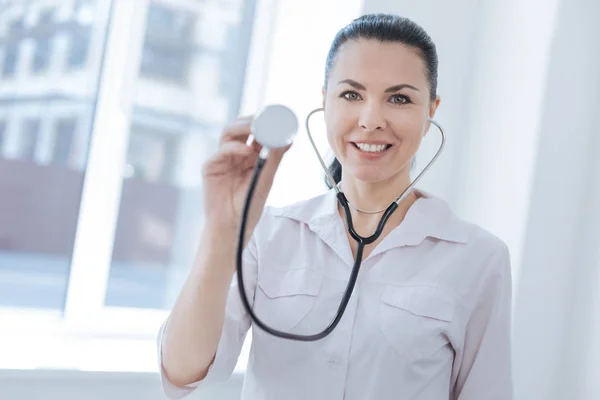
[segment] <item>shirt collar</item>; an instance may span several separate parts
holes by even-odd
[[[462,243],[468,243],[469,225],[457,217],[450,209],[446,202],[440,198],[422,190],[416,190],[420,198],[410,207],[402,223],[385,238],[394,241],[384,247],[393,247],[402,245],[411,246],[419,245],[428,237],[449,242]],[[293,219],[307,224],[312,231],[321,232],[334,225],[336,218],[340,218],[337,208],[338,202],[335,189],[330,189],[326,193],[273,211],[274,215]]]

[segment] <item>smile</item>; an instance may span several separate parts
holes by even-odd
[[[372,153],[380,153],[388,149],[392,145],[388,144],[379,144],[357,143],[353,143],[354,146],[363,152]]]

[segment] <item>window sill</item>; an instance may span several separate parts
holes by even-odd
[[[0,334],[0,369],[35,370],[57,370],[136,372],[157,372],[156,338],[160,324],[157,318],[153,321],[149,320],[131,333],[126,332],[126,328],[118,314],[113,314],[111,318],[98,318],[95,325],[81,321],[72,322],[63,318],[60,312],[49,310],[35,310],[1,309],[0,314],[0,324],[3,328]],[[113,324],[101,323],[112,318]]]
[[[101,315],[89,319],[93,324],[80,320],[76,323],[63,319],[60,312],[48,310],[36,310],[0,309],[0,355],[0,370],[57,371],[134,373],[158,373],[157,337],[160,326],[167,316],[166,312],[151,310],[108,309]],[[245,373],[250,341],[247,340],[234,373]]]

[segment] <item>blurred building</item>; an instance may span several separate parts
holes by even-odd
[[[10,271],[20,277],[25,271],[34,272],[49,282],[56,278],[64,285],[74,244],[82,188],[92,134],[112,134],[108,132],[91,132],[101,79],[109,21],[99,17],[100,0],[0,0],[0,273]],[[177,238],[187,231],[183,214],[187,203],[197,201],[197,194],[186,199],[186,191],[199,183],[199,173],[203,157],[197,155],[212,151],[219,127],[238,112],[245,72],[255,0],[152,0],[149,5],[144,36],[138,43],[142,46],[139,72],[131,86],[134,97],[118,224],[116,228],[113,263],[126,267],[150,265],[166,268],[176,256]],[[15,281],[7,278],[4,291],[0,279],[0,304],[11,303]]]

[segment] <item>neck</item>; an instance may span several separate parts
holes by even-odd
[[[410,176],[398,176],[388,180],[377,182],[365,182],[350,178],[343,177],[340,186],[346,197],[352,206],[367,211],[373,211],[385,209],[400,196],[405,189],[411,184]]]
[[[402,194],[402,193],[411,183],[409,174],[406,176],[398,176],[391,179],[379,182],[363,182],[355,179],[342,177],[342,181],[340,186],[351,206],[351,212],[353,220],[359,234],[372,232],[379,222],[384,212],[373,214],[363,213],[354,209],[353,207],[366,211],[371,211],[384,210]],[[400,224],[409,208],[417,199],[417,194],[413,191],[399,203],[398,209],[393,214],[391,218],[386,225],[389,230]]]

